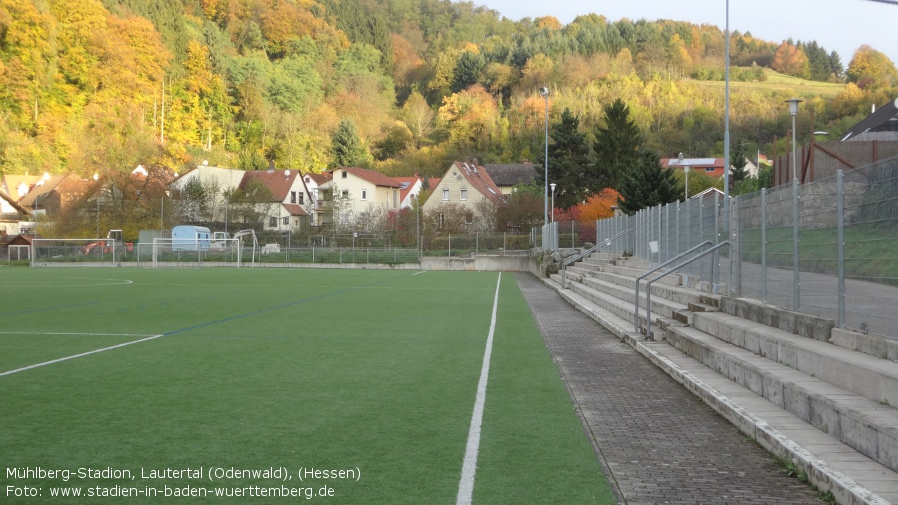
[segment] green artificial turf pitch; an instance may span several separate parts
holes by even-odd
[[[455,503],[487,337],[499,273],[288,269],[186,269],[6,268],[0,274],[0,501],[14,503],[265,503],[432,504]],[[504,273],[501,280],[473,498],[473,503],[615,503],[614,499],[570,399],[512,274]],[[83,498],[53,498],[65,488],[78,489]],[[216,488],[242,497],[215,497]],[[85,497],[88,493],[120,496]]]

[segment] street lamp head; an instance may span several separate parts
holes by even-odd
[[[548,97],[549,93],[549,91],[547,87],[541,87],[539,90],[540,95],[544,97]]]
[[[798,114],[798,104],[804,101],[797,98],[790,98],[784,102],[789,104],[790,115],[794,116]]]
[[[95,174],[93,174],[93,180],[96,181],[99,179],[99,174],[95,172]]]
[[[554,193],[554,192],[556,188],[556,183],[551,183],[550,186],[552,192]]]

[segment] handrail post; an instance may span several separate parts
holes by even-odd
[[[561,288],[565,290],[566,266],[573,263],[594,252],[604,245],[609,246],[611,242],[628,233],[634,231],[631,229],[627,229],[610,238],[598,243],[591,248],[576,255],[563,262],[561,269],[562,277]]]
[[[650,306],[650,300],[651,292],[650,287],[652,283],[660,279],[674,271],[699,259],[710,253],[713,253],[722,247],[731,245],[729,241],[720,242],[720,243],[707,250],[695,255],[672,268],[668,271],[661,274],[653,278],[647,282],[647,299],[646,316],[647,324],[645,338],[647,340],[653,340],[651,329]]]
[[[702,247],[713,244],[709,241],[705,241],[681,253],[659,265],[645,272],[636,278],[635,299],[635,331],[639,333],[639,284],[640,280],[688,254]]]

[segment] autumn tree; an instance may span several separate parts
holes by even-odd
[[[805,78],[810,78],[810,66],[807,58],[803,50],[788,41],[784,41],[778,48],[775,54],[771,67],[777,71],[789,75]]]
[[[614,207],[617,207],[620,194],[615,190],[611,188],[605,188],[600,191],[589,196],[586,201],[578,206],[579,210],[579,218],[583,221],[593,221],[613,217],[614,213]]]
[[[604,118],[605,126],[597,128],[596,139],[594,144],[595,162],[601,176],[600,186],[618,188],[629,170],[637,164],[639,157],[639,152],[642,141],[642,135],[636,123],[629,117],[630,109],[619,97],[610,105],[604,106]]]
[[[674,202],[678,199],[681,193],[672,171],[661,166],[659,156],[653,151],[649,149],[641,152],[636,166],[626,174],[618,190],[620,194],[618,201],[619,208],[628,215],[632,215],[641,209]]]
[[[862,89],[871,85],[878,87],[885,87],[898,85],[898,71],[893,63],[885,54],[874,49],[868,45],[862,45],[854,54],[846,73],[849,82],[857,83]]]

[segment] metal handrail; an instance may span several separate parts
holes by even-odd
[[[613,241],[628,233],[633,231],[633,229],[627,229],[617,234],[598,243],[591,248],[567,259],[563,262],[561,268],[562,272],[561,287],[565,290],[566,270],[566,266],[580,260],[596,251],[601,247],[610,245],[612,241]]]
[[[713,252],[722,247],[731,245],[729,241],[725,241],[717,244],[711,248],[696,255],[678,264],[670,270],[659,275],[653,278],[647,282],[647,290],[646,317],[647,321],[646,334],[646,340],[653,340],[651,329],[651,320],[649,311],[650,305],[650,295],[651,297],[650,285],[654,282],[675,271],[699,259],[708,254]]]
[[[640,281],[649,275],[657,271],[704,246],[713,244],[709,239],[671,258],[663,263],[645,272],[636,278],[635,299],[634,307],[635,319],[635,330],[638,334],[640,321],[639,314],[639,303]]]

